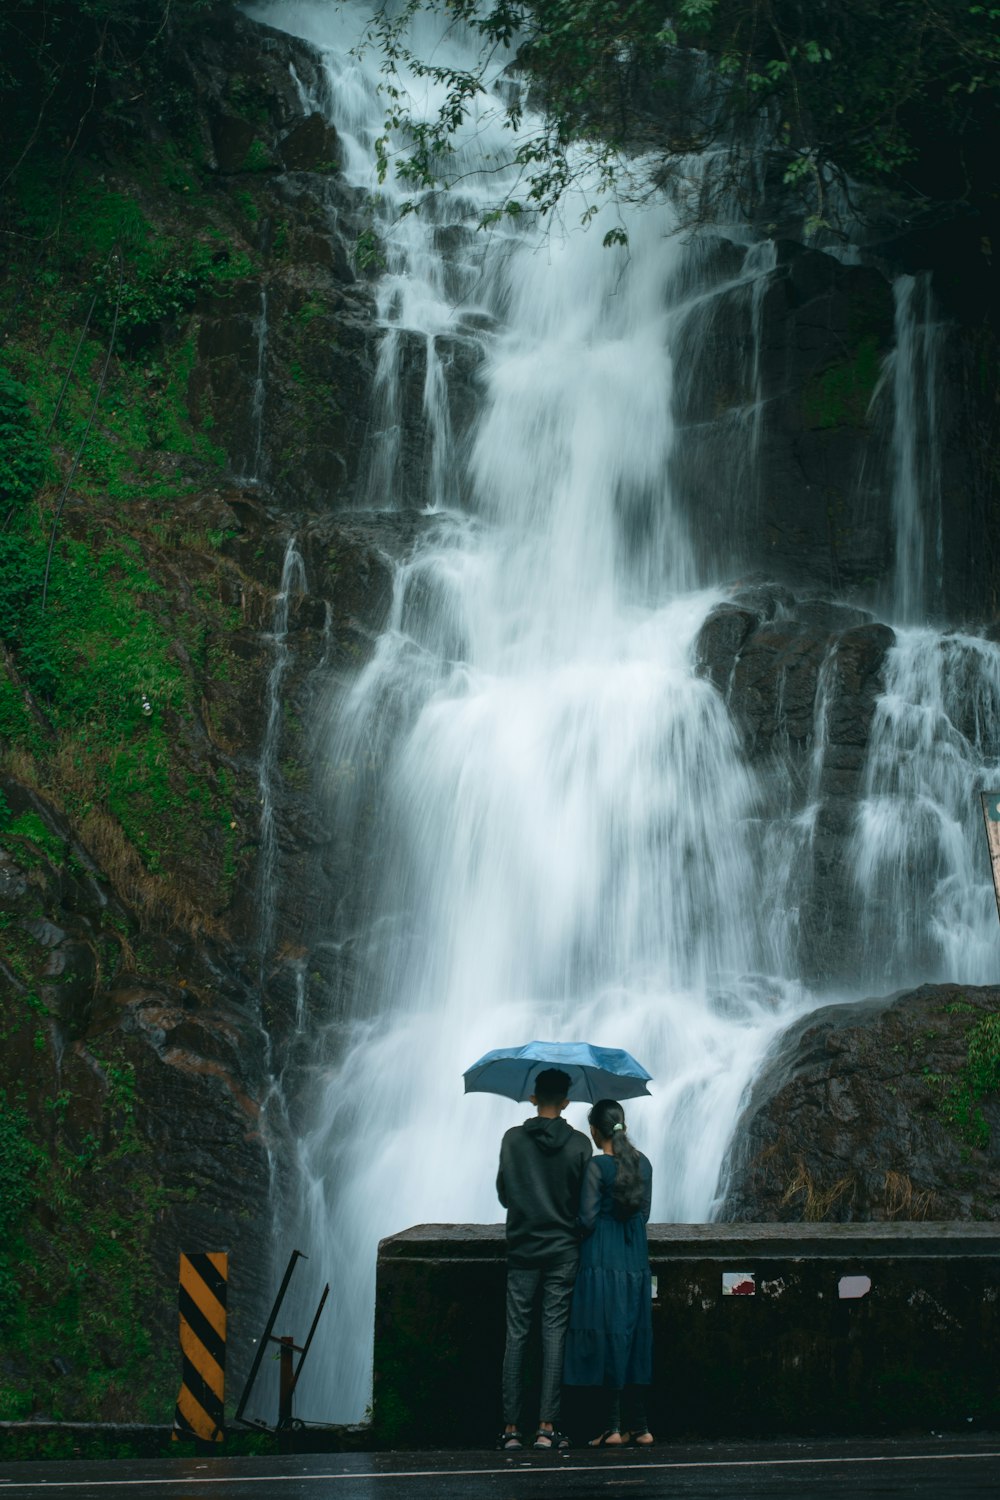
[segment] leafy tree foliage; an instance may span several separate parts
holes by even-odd
[[[539,134],[518,145],[516,159],[525,169],[523,201],[510,196],[496,212],[554,208],[577,169],[582,142],[604,169],[606,184],[620,185],[621,152],[650,140],[643,123],[659,111],[669,115],[668,61],[679,47],[705,53],[716,79],[725,80],[695,131],[678,149],[738,138],[738,126],[764,113],[776,134],[786,185],[803,187],[817,217],[823,213],[824,188],[833,176],[883,183],[913,200],[931,197],[995,211],[997,188],[995,150],[1000,82],[1000,6],[957,0],[747,0],[677,0],[665,22],[663,6],[648,0],[493,0],[409,0],[401,10],[379,12],[370,39],[381,51],[390,107],[387,127],[406,134],[411,144],[394,169],[420,188],[447,178],[453,134],[504,57],[528,64],[547,119]],[[463,73],[417,55],[408,43],[410,21],[421,10],[441,13],[468,27],[480,42],[477,66]],[[413,119],[402,77],[405,68],[445,86],[444,102],[434,120]],[[520,127],[523,109],[518,96],[509,106],[508,123]],[[388,132],[380,145],[382,171],[390,169]]]

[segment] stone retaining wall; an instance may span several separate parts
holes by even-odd
[[[915,1428],[971,1431],[1000,1424],[997,1348],[1000,1331],[1000,1239],[993,1225],[962,1223],[649,1225],[654,1288],[655,1383],[650,1394],[650,1425],[659,1438],[897,1432]],[[384,1240],[379,1247],[375,1337],[375,1428],[381,1440],[395,1446],[473,1446],[488,1442],[499,1426],[499,1382],[503,1345],[505,1264],[503,1226],[422,1225]],[[601,1404],[595,1393],[566,1391],[562,1424],[579,1441],[601,1429]]]

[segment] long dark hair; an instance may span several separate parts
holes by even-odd
[[[613,1191],[615,1217],[628,1218],[639,1209],[643,1198],[643,1187],[640,1163],[640,1154],[627,1138],[624,1111],[616,1100],[604,1099],[595,1103],[588,1117],[588,1123],[604,1141],[611,1141],[612,1153],[617,1163],[617,1170]]]

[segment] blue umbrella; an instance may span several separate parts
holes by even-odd
[[[558,1067],[570,1076],[569,1100],[593,1103],[602,1098],[622,1099],[648,1095],[646,1084],[651,1076],[629,1053],[621,1049],[599,1047],[580,1042],[564,1043],[533,1041],[520,1047],[502,1048],[488,1052],[464,1073],[465,1092],[490,1092],[518,1101],[528,1100],[534,1092],[536,1075],[548,1068]]]

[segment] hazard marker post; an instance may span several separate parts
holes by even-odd
[[[224,1252],[181,1253],[179,1264],[179,1334],[182,1359],[182,1380],[175,1411],[173,1440],[195,1439],[205,1442],[223,1442],[224,1436],[225,1365],[227,1306],[228,1255]]]

